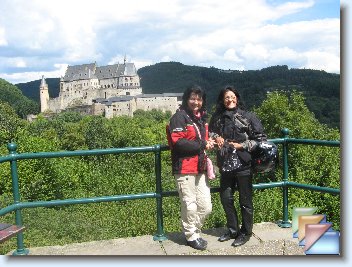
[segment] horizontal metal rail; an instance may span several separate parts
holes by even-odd
[[[0,216],[15,212],[16,225],[22,226],[22,219],[21,210],[28,208],[49,207],[82,204],[121,201],[152,198],[156,198],[157,220],[157,232],[153,239],[160,241],[167,239],[164,233],[162,215],[163,211],[162,206],[162,197],[179,196],[177,191],[162,191],[161,166],[161,159],[160,155],[162,151],[169,151],[168,145],[160,145],[140,147],[120,148],[114,148],[87,150],[48,152],[26,153],[17,153],[17,145],[12,143],[8,145],[9,155],[0,157],[0,163],[10,162],[14,203],[4,208],[0,209]],[[155,192],[121,195],[105,196],[75,199],[69,199],[45,201],[21,202],[18,181],[17,162],[21,160],[58,158],[84,156],[96,156],[116,154],[135,153],[150,153],[154,153],[156,188]],[[305,190],[309,190],[328,193],[335,195],[340,195],[340,189],[297,183],[288,180],[288,145],[293,144],[312,145],[338,147],[341,143],[337,141],[304,139],[288,138],[289,130],[284,128],[282,132],[284,136],[283,138],[272,139],[268,140],[277,144],[281,144],[283,149],[282,157],[283,161],[283,180],[278,182],[259,183],[253,185],[253,189],[259,189],[282,188],[283,194],[283,218],[279,226],[284,227],[292,226],[288,220],[288,188],[301,188]],[[24,248],[23,239],[23,232],[17,234],[17,249],[12,255],[26,255],[29,251]],[[221,192],[219,187],[212,187],[211,193]]]

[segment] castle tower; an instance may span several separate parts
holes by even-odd
[[[45,80],[44,76],[43,74],[40,86],[40,96],[41,112],[48,110],[49,94],[48,90],[48,86]]]

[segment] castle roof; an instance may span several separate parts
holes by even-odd
[[[162,97],[182,97],[183,95],[183,93],[162,93],[160,94],[141,94],[134,97],[139,98],[145,98]]]
[[[115,102],[124,102],[129,101],[135,98],[144,98],[163,97],[182,97],[183,93],[162,93],[160,94],[141,94],[133,96],[129,95],[126,95],[111,97],[107,99],[103,98],[97,98],[92,100],[92,102],[97,103],[105,104],[106,105],[110,105]]]
[[[133,96],[129,96],[125,95],[127,96],[118,96],[112,97],[108,99],[107,99],[110,104],[113,102],[123,102],[132,100],[135,97]]]
[[[105,66],[97,67],[96,71],[96,75],[99,80],[103,79],[116,78],[120,76],[124,71],[124,66],[119,64],[114,64],[116,65],[109,65]]]
[[[45,80],[44,75],[42,75],[42,79],[41,82],[40,87],[47,87],[47,84]]]
[[[127,63],[123,64],[125,65],[124,75],[127,76],[133,76],[137,74],[137,73],[134,63]]]
[[[88,79],[97,78],[95,75],[95,71],[97,67],[96,64],[97,63],[91,63],[89,64],[78,65],[72,66],[68,66],[64,78],[63,76],[63,81],[68,82],[70,82],[76,80]]]
[[[100,103],[108,106],[115,102],[124,102],[132,100],[135,97],[133,96],[129,96],[125,95],[123,96],[117,96],[106,99],[102,98],[98,98],[93,100],[94,103]]]
[[[63,81],[68,82],[85,79],[92,79],[92,78],[101,80],[104,79],[117,78],[121,76],[136,76],[137,72],[134,63],[117,64],[98,67],[94,62],[89,64],[78,65],[72,66],[68,66],[65,75],[62,79]]]

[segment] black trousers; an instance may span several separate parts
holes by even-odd
[[[226,215],[227,222],[227,226],[232,235],[236,236],[241,233],[247,235],[251,235],[253,226],[253,202],[252,179],[253,175],[250,169],[249,169],[238,172],[226,173],[221,173],[220,188],[220,196],[222,205]],[[237,189],[239,193],[239,201],[240,209],[242,220],[241,228],[239,228],[238,217],[237,211],[234,205],[234,191]]]

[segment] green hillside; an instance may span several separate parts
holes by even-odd
[[[22,92],[25,96],[39,103],[39,89],[41,81],[40,78],[39,80],[31,81],[32,82],[22,83],[16,84],[16,85]],[[46,78],[45,80],[48,85],[50,98],[54,98],[58,96],[59,96],[59,94],[60,78]]]
[[[29,99],[24,95],[23,94],[19,88],[3,79],[0,78],[0,102],[4,102],[8,103],[21,118],[25,118],[29,114],[35,114],[39,112],[39,105],[37,101],[34,101]]]
[[[295,90],[303,93],[306,98],[306,103],[308,107],[315,115],[319,121],[335,128],[339,128],[340,114],[340,75],[328,73],[324,71],[305,69],[290,69],[286,66],[275,66],[266,68],[261,70],[239,71],[227,71],[211,68],[184,65],[176,62],[165,62],[141,68],[137,71],[141,78],[141,84],[145,93],[172,92],[182,92],[188,86],[195,83],[199,84],[207,91],[208,101],[208,108],[210,108],[215,104],[219,91],[227,85],[234,85],[240,92],[247,108],[251,109],[255,106],[259,106],[265,98],[267,92],[276,90],[291,91]]]

